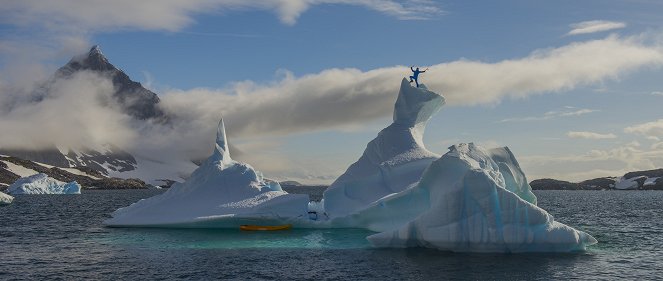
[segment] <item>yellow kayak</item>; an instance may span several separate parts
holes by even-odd
[[[268,226],[252,225],[240,225],[240,230],[247,231],[271,231],[286,230],[291,228],[292,226],[291,224],[287,224],[285,225]]]

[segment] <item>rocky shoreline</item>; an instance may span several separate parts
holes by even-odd
[[[529,183],[533,190],[663,190],[663,169],[653,169],[655,170],[636,171],[627,173],[621,177],[608,177],[598,178],[577,182],[571,182],[547,178],[534,180]]]

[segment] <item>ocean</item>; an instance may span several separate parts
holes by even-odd
[[[453,253],[421,248],[407,249],[373,249],[364,238],[372,232],[354,229],[310,230],[292,230],[277,232],[243,232],[239,230],[145,229],[106,228],[101,223],[116,209],[162,192],[153,190],[84,190],[82,195],[28,195],[16,196],[14,203],[0,209],[0,280],[72,280],[76,279],[137,280],[208,280],[212,279],[261,280],[441,280],[467,279],[472,280],[660,279],[663,273],[663,191],[535,191],[541,206],[561,222],[591,234],[600,242],[584,252],[561,254],[473,254]],[[287,191],[312,194],[312,198],[320,198],[324,187],[295,187]]]

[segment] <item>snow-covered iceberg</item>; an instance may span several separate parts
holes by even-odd
[[[81,187],[78,183],[74,181],[67,183],[63,183],[54,179],[43,173],[39,173],[31,176],[21,178],[15,181],[13,184],[8,187],[7,192],[13,195],[24,194],[81,194]]]
[[[2,192],[0,192],[0,206],[5,205],[11,204],[12,203],[14,198],[11,196]]]
[[[369,142],[363,154],[358,161],[352,164],[324,193],[324,208],[330,218],[342,217],[357,212],[387,195],[400,192],[419,181],[424,170],[433,161],[440,156],[426,149],[423,142],[423,136],[427,121],[445,104],[445,99],[440,95],[426,89],[425,85],[421,84],[419,88],[412,87],[407,79],[403,79],[393,113],[393,123],[381,131],[376,138]]]
[[[212,155],[183,183],[176,183],[165,193],[146,199],[141,200],[127,207],[116,210],[104,223],[109,226],[178,227],[205,228],[235,228],[242,224],[254,224],[258,223],[277,224],[290,223],[297,220],[307,219],[309,196],[302,194],[289,194],[281,189],[277,182],[266,181],[261,174],[248,164],[238,162],[231,159],[228,147],[223,120],[218,125],[215,149]]]
[[[417,185],[406,192],[405,198],[414,197],[410,203],[427,205],[427,210],[401,227],[369,236],[368,240],[377,247],[426,247],[459,252],[564,252],[580,250],[597,242],[592,236],[555,221],[546,211],[536,206],[536,198],[532,193],[524,175],[508,148],[500,148],[487,151],[471,143],[452,146],[449,152],[431,164]],[[390,199],[386,199],[384,204],[391,204]],[[402,202],[404,198],[396,198]]]

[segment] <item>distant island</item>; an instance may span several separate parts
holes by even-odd
[[[534,180],[529,183],[533,190],[663,190],[663,169],[653,169],[655,170],[636,171],[627,173],[621,177],[605,177],[592,179],[579,182],[571,182],[547,178]]]

